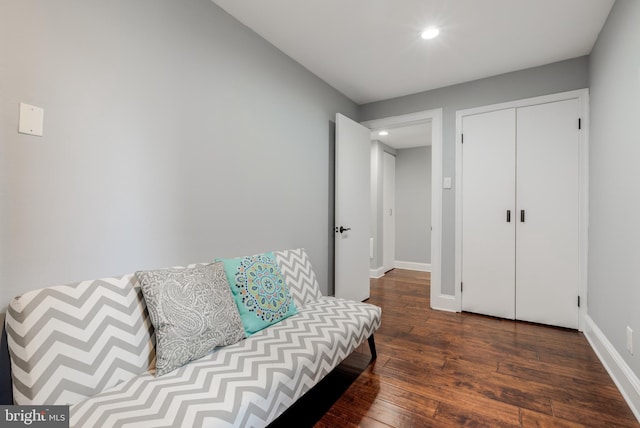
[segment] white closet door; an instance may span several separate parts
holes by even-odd
[[[462,301],[462,310],[513,319],[515,315],[515,146],[515,109],[507,109],[463,117],[462,126],[463,137],[462,152],[462,280],[463,284]],[[509,223],[506,216],[509,210],[511,218]]]
[[[577,99],[517,108],[517,184],[516,275],[516,319],[572,328],[578,328],[579,317],[577,304],[578,292],[579,254],[579,141],[578,127],[579,104]],[[524,210],[524,219],[520,218]]]

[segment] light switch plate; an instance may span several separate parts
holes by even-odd
[[[451,189],[452,187],[452,178],[450,177],[444,177],[443,184],[444,189]]]
[[[39,107],[23,103],[20,103],[20,111],[18,131],[19,133],[37,136],[43,136],[43,125],[44,109]]]

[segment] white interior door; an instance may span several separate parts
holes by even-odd
[[[384,152],[383,159],[383,267],[386,272],[395,267],[395,235],[396,229],[395,218],[395,163],[396,159],[394,155]]]
[[[579,320],[577,301],[578,295],[579,267],[579,140],[578,128],[579,104],[577,99],[573,99],[517,109],[517,198],[516,281],[516,319],[572,328],[578,328]]]
[[[335,296],[360,301],[368,299],[370,294],[369,274],[370,270],[369,251],[370,217],[370,130],[356,122],[340,114],[336,114],[335,184]]]
[[[515,142],[515,109],[507,109],[463,117],[462,125],[463,138],[462,151],[462,310],[511,319],[515,318]]]

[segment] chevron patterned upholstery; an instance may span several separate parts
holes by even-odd
[[[281,270],[290,289],[291,294],[297,307],[302,306],[308,302],[317,300],[322,296],[319,287],[316,277],[304,248],[281,251],[275,252],[276,259]]]
[[[73,405],[70,410],[71,427],[107,427],[142,426],[165,427],[263,427],[272,421],[341,362],[347,356],[377,330],[380,325],[381,309],[373,305],[328,297],[323,297],[300,308],[299,313],[255,334],[248,339],[221,349],[159,378],[147,373],[106,390],[97,396]]]
[[[275,252],[276,258],[298,308],[298,313],[233,345],[217,348],[211,353],[161,377],[155,377],[155,335],[137,277],[133,274],[35,290],[17,297],[10,303],[5,320],[12,367],[14,402],[22,405],[69,404],[71,427],[231,427],[263,427],[272,421],[319,381],[380,327],[381,309],[370,304],[321,296],[317,280],[304,248]]]
[[[155,366],[155,338],[137,279],[132,273],[121,277],[100,279],[30,291],[14,299],[9,305],[6,318],[7,337],[11,357],[14,403],[22,405],[35,404],[71,404],[95,395],[101,391],[146,372]]]

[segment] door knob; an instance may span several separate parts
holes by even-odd
[[[346,228],[342,226],[339,227],[341,228],[336,228],[340,233],[344,233],[343,232],[351,230],[351,228]]]

